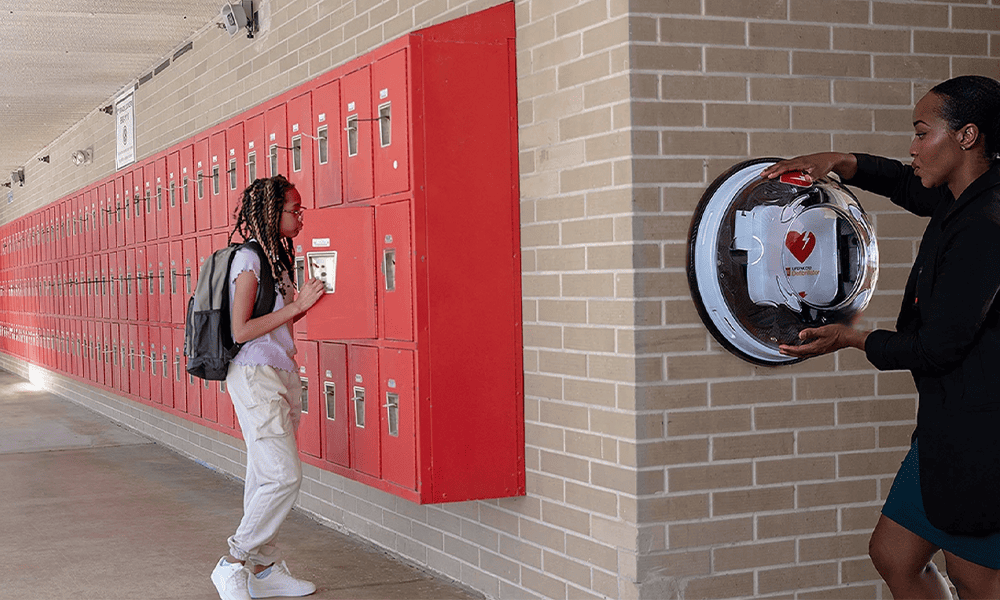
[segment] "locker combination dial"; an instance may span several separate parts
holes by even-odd
[[[856,197],[837,181],[827,177],[813,182],[798,173],[787,173],[772,181],[760,178],[761,171],[780,159],[758,159],[739,163],[717,178],[702,196],[693,218],[688,241],[688,280],[700,316],[714,337],[731,352],[750,362],[767,365],[787,364],[799,360],[778,353],[779,344],[797,344],[800,330],[831,323],[848,323],[868,305],[878,276],[878,249],[872,228]]]

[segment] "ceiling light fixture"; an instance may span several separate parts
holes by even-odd
[[[88,164],[92,162],[92,149],[86,149],[84,150],[78,150],[73,152],[71,156],[74,164],[77,166]]]

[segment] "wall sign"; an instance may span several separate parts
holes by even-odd
[[[116,170],[135,162],[134,92],[130,92],[116,100],[114,113],[116,124]]]

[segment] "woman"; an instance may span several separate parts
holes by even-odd
[[[295,255],[290,240],[301,231],[303,211],[299,192],[281,175],[265,179],[257,179],[244,191],[234,231],[248,241],[256,239],[265,252],[277,288],[274,309],[268,314],[251,319],[262,267],[259,255],[251,248],[241,248],[234,257],[230,271],[231,327],[235,342],[246,342],[229,366],[226,382],[247,448],[247,470],[244,494],[244,513],[236,533],[228,540],[230,552],[217,563],[211,578],[223,600],[242,600],[280,596],[303,596],[315,592],[314,584],[292,577],[274,545],[279,529],[294,504],[303,477],[295,439],[300,413],[300,381],[294,356],[295,348],[290,325],[316,303],[323,293],[322,281],[311,279],[294,300],[291,278]]]
[[[911,165],[861,154],[820,153],[779,162],[761,173],[769,179],[788,171],[802,171],[815,178],[836,172],[844,182],[887,197],[912,213],[930,218],[906,286],[895,331],[862,331],[840,324],[803,330],[800,345],[781,346],[781,352],[794,357],[811,357],[850,347],[864,350],[869,361],[880,370],[909,369],[913,375],[919,395],[919,406],[912,446],[894,482],[870,542],[870,558],[896,598],[951,598],[945,581],[930,560],[938,550],[944,550],[948,575],[962,598],[1000,598],[1000,304],[997,300],[1000,280],[1000,83],[987,77],[963,76],[938,84],[919,101],[912,112],[915,137],[910,147]]]

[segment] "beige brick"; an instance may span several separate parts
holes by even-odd
[[[830,82],[822,79],[793,77],[786,78],[754,77],[750,79],[750,93],[751,101],[777,102],[814,103],[830,103]]]
[[[541,198],[536,203],[536,217],[538,221],[558,221],[585,216],[585,197],[578,195],[571,195],[551,198]],[[558,230],[545,229],[545,233],[549,234],[548,243],[539,245],[555,245],[559,244]]]
[[[692,579],[687,582],[684,591],[684,598],[695,600],[702,599],[714,599],[744,597],[752,597],[754,593],[754,576],[752,572],[727,575],[714,575],[710,577]]]
[[[877,499],[875,480],[839,480],[831,483],[813,484],[805,484],[797,486],[797,507],[802,508],[808,508],[840,504],[848,504],[873,501]]]
[[[868,585],[848,586],[838,586],[833,588],[811,592],[804,592],[797,595],[800,600],[868,600],[879,596],[879,585],[875,584]],[[881,597],[889,597],[885,595]]]
[[[842,402],[838,406],[838,424],[872,423],[892,421],[913,420],[916,415],[916,401],[910,397],[902,399],[888,399],[866,400]]]
[[[584,535],[589,535],[590,531],[590,521],[587,514],[581,511],[557,504],[552,502],[542,501],[542,519],[546,524],[562,528],[563,530],[575,531]]]
[[[742,45],[746,38],[744,24],[738,21],[710,20],[699,18],[679,18],[672,17],[659,19],[660,41],[665,44],[678,43],[686,43],[708,45]]]
[[[952,6],[951,11],[951,26],[955,29],[962,29],[995,32],[1000,31],[1000,8],[993,7]]]
[[[636,344],[635,349],[637,353],[689,352],[706,351],[706,333],[703,328],[693,327],[674,328],[650,330],[641,330],[636,332]]]
[[[703,383],[696,383],[692,384],[670,384],[644,387],[637,391],[636,410],[660,410],[703,407],[707,406],[707,399],[708,385]]]
[[[675,495],[644,499],[640,500],[638,516],[641,522],[659,522],[682,521],[707,518],[709,514],[709,494],[694,494],[692,495]]]
[[[657,71],[661,70],[680,71],[700,71],[702,66],[700,49],[695,47],[636,44],[632,46],[632,61],[631,66],[637,71]]]
[[[838,477],[853,477],[877,475],[891,475],[896,473],[906,453],[906,449],[883,452],[874,452],[841,454],[838,458]]]
[[[791,27],[786,23],[778,22],[749,22],[749,46],[754,47],[811,49],[821,50],[830,48],[831,27],[826,26],[802,25]]]
[[[670,549],[707,546],[723,543],[732,543],[752,540],[752,518],[738,518],[725,520],[715,519],[708,522],[685,524],[674,524],[668,526]]]
[[[899,55],[874,55],[873,60],[873,71],[875,79],[919,79],[935,81],[946,79],[949,75],[949,57],[931,56]]]
[[[856,428],[838,427],[834,429],[802,431],[798,432],[798,451],[802,454],[827,453],[852,451],[873,449],[875,447],[876,431],[874,427],[862,427]]]
[[[747,137],[744,133],[733,131],[703,131],[697,132],[665,131],[661,135],[663,153],[673,155],[701,155],[705,154],[718,155],[745,156],[747,152]]]
[[[537,264],[537,268],[542,271],[578,271],[586,269],[586,253],[584,248],[561,248],[557,249],[540,249],[535,252]]]
[[[797,75],[814,75],[836,77],[869,77],[871,73],[871,60],[868,54],[817,52],[797,51],[792,53],[792,74]]]
[[[842,517],[841,522],[841,527],[842,531],[861,531],[870,533],[874,528],[878,520],[881,513],[881,504],[875,504],[867,506],[853,506],[843,507],[841,510]]]
[[[616,45],[628,44],[629,38],[629,19],[622,18],[610,21],[583,31],[583,50],[585,54],[592,54]],[[644,38],[638,35],[632,40],[639,41]],[[634,35],[639,31],[633,30]],[[652,35],[655,36],[655,29]]]
[[[783,456],[793,454],[795,443],[794,433],[790,432],[786,433],[764,434],[741,436],[727,436],[717,437],[713,442],[713,460],[717,461],[750,458]]]
[[[556,29],[557,35],[566,35],[591,27],[596,23],[600,23],[608,20],[607,3],[603,0],[591,0],[581,2],[571,8],[556,15]],[[627,26],[618,32],[618,41],[628,42],[628,30]],[[618,22],[626,22],[624,19]]]
[[[751,132],[750,137],[750,156],[773,156],[790,157],[823,150],[828,148],[830,144],[830,135],[821,133],[801,133]]]
[[[672,437],[705,434],[730,433],[747,431],[751,430],[751,413],[749,409],[724,409],[720,410],[672,412],[668,413],[667,424],[667,435]]]
[[[587,457],[602,460],[610,460],[613,458],[606,455],[604,440],[601,436],[579,431],[565,431],[565,452],[572,455]]]
[[[826,376],[811,378],[807,377],[799,378],[796,382],[796,396],[799,401],[832,398],[852,398],[862,396],[874,396],[874,375],[867,375],[853,374],[840,376]]]
[[[563,329],[563,343],[566,349],[574,350],[604,352],[614,352],[616,344],[615,341],[615,331],[611,329],[567,327]]]
[[[619,75],[614,77],[591,82],[585,85],[583,92],[584,108],[590,108],[614,103],[627,102],[629,99],[629,81],[627,77]]]
[[[632,118],[636,126],[655,127],[699,127],[703,125],[702,105],[698,103],[635,101],[632,105]]]
[[[867,24],[869,20],[869,7],[870,3],[866,0],[789,0],[789,12],[792,20],[811,21],[816,21],[820,14],[822,21],[832,23],[858,23]]]
[[[748,463],[732,463],[734,464],[711,465],[705,465],[693,467],[673,467],[668,469],[668,486],[671,493],[690,491],[744,487],[751,485],[752,475],[752,465]]]
[[[611,165],[605,164],[588,165],[573,169],[563,170],[559,175],[559,190],[563,193],[568,193],[585,190],[596,187],[606,187],[612,184],[612,170]]]
[[[540,593],[543,597],[560,598],[566,597],[566,583],[555,578],[528,568],[521,568],[521,584],[528,589]]]
[[[907,448],[911,445],[912,434],[915,427],[914,424],[897,425],[883,426],[878,428],[879,448]]]
[[[913,103],[909,84],[901,82],[837,80],[833,83],[833,101],[840,104],[894,105],[911,107]],[[880,259],[881,257],[881,243],[880,245]]]
[[[756,430],[799,428],[806,427],[831,426],[835,424],[835,406],[831,403],[823,403],[819,404],[810,404],[757,407],[754,413],[754,424]]]
[[[831,533],[837,531],[837,513],[835,509],[813,511],[797,511],[789,513],[757,516],[757,538],[762,540],[770,538],[803,536],[812,534]]]
[[[928,4],[907,6],[905,10],[901,10],[898,4],[882,1],[875,1],[872,7],[872,22],[876,25],[890,25],[939,28],[948,23],[948,5],[932,5]]]
[[[783,75],[790,73],[790,52],[783,50],[757,49],[714,47],[706,47],[705,52],[705,69],[710,72],[746,73]]]
[[[725,127],[742,130],[765,129],[789,129],[790,123],[790,108],[786,106],[768,105],[724,104],[708,104],[706,108],[706,126],[712,128],[721,128]]]
[[[685,356],[667,356],[667,375],[669,381],[680,381],[694,379],[706,379],[722,377],[747,377],[750,373],[749,364],[729,354],[716,353],[718,354],[704,354]]]
[[[630,302],[618,301],[607,301],[593,300],[588,302],[589,323],[595,325],[602,325],[623,326],[635,324],[641,319],[645,325],[659,325],[659,316],[651,307],[643,304],[637,306]]]
[[[659,494],[665,492],[665,474],[663,468],[653,468],[655,469],[644,471],[640,471],[637,476],[637,486],[638,494]]]
[[[614,221],[610,218],[603,219],[597,218],[593,218],[585,220],[566,222],[561,225],[561,242],[568,245],[577,244],[584,244],[605,243],[614,241],[613,228]]]
[[[557,68],[557,78],[559,90],[583,84],[610,74],[610,57],[608,53],[601,53],[585,57],[576,61],[562,65]]]
[[[547,373],[567,375],[571,376],[586,377],[587,373],[587,358],[585,355],[564,353],[560,352],[541,352],[539,355],[539,367],[542,372]]]
[[[702,161],[695,159],[648,159],[640,158],[633,161],[634,165],[633,175],[635,184],[654,183],[695,182],[703,181]]]
[[[791,563],[795,563],[796,557],[795,540],[712,548],[713,563],[717,572],[734,571]]]
[[[785,487],[769,487],[723,492],[716,492],[712,494],[712,513],[714,517],[792,509],[795,507],[795,494],[793,486]]]
[[[564,323],[583,323],[587,322],[587,304],[583,301],[578,301],[540,300],[538,304],[539,306],[539,320],[543,322]]]
[[[835,475],[835,461],[833,457],[807,457],[799,458],[759,461],[756,465],[756,485],[765,485],[783,483],[822,480],[832,480]]]
[[[759,379],[746,381],[710,383],[710,389],[711,405],[715,407],[745,404],[753,404],[779,402],[787,402],[792,400],[792,379]]]
[[[610,492],[596,489],[590,485],[580,485],[567,480],[566,485],[566,503],[579,508],[588,512],[595,512],[612,517],[617,514],[618,506],[617,494]]]
[[[630,146],[630,136],[628,131],[616,131],[605,135],[592,136],[585,140],[584,150],[581,159],[591,162],[596,162],[629,156],[631,152],[637,154],[644,154],[642,147],[643,142],[654,148],[656,144],[656,135],[652,132],[637,132],[635,144]],[[643,139],[648,137],[648,141]]]
[[[566,553],[571,557],[581,560],[598,568],[614,572],[618,570],[618,558],[616,549],[608,545],[597,543],[591,539],[568,534],[566,540]],[[551,566],[547,561],[546,565],[547,569]]]
[[[857,582],[866,582],[877,581],[881,578],[875,569],[870,558],[865,557],[857,559],[841,561],[842,568],[841,582],[847,584]]]
[[[792,108],[792,128],[800,130],[843,130],[872,131],[874,116],[870,109],[862,109],[823,107],[802,106]]]
[[[866,533],[860,534],[848,534],[810,538],[799,540],[799,561],[804,562],[813,562],[863,556],[867,554],[870,535]]]
[[[918,30],[914,32],[913,51],[922,54],[986,56],[989,50],[989,40],[987,33],[924,31]]]
[[[784,19],[787,13],[788,0],[746,0],[736,3],[725,0],[705,0],[705,15],[712,16],[733,17],[759,19]]]
[[[838,27],[833,29],[833,50],[839,50],[861,52],[896,53],[904,53],[910,51],[910,32],[903,30],[894,30],[882,28],[852,28]]]
[[[758,591],[763,594],[799,589],[807,587],[819,587],[833,585],[838,583],[839,573],[838,563],[833,562],[810,565],[805,565],[758,571]]]

